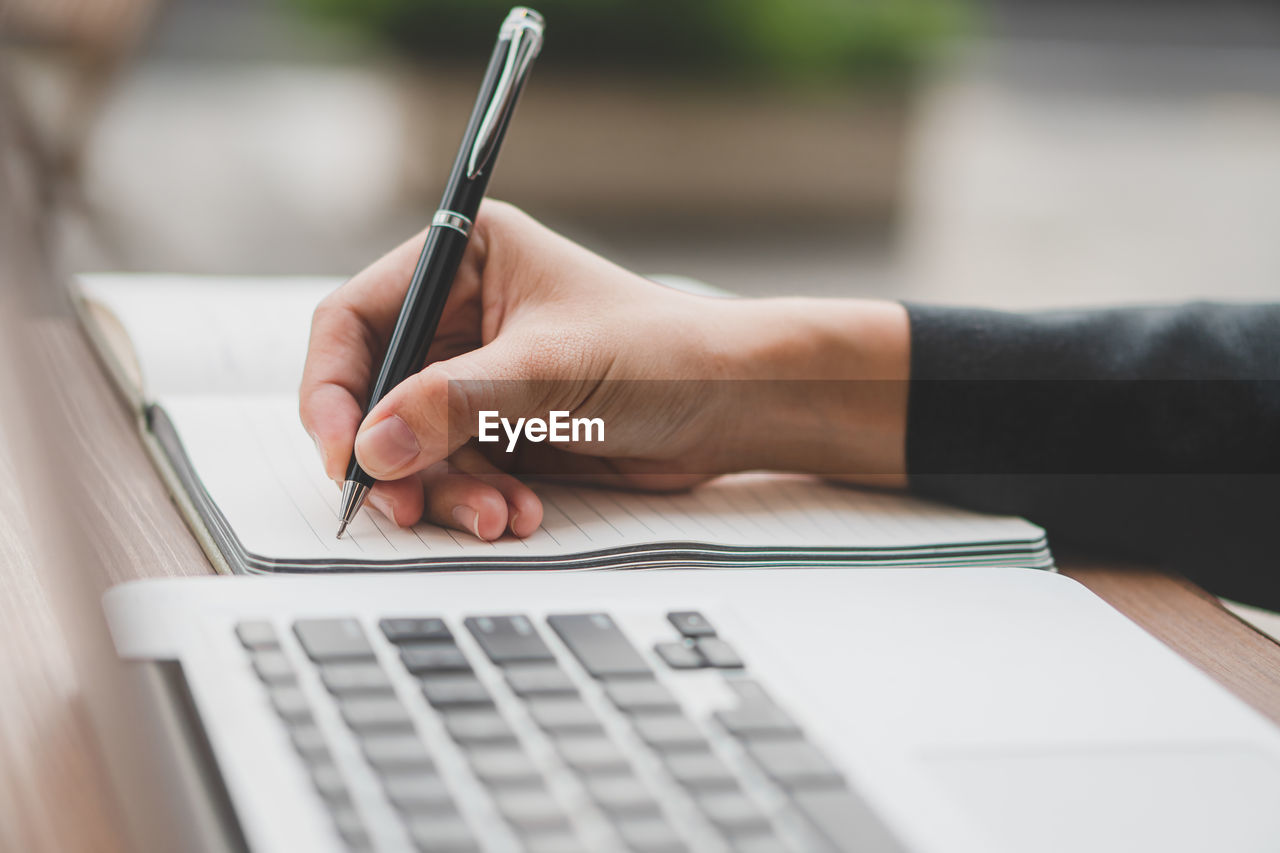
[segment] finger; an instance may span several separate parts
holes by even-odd
[[[464,446],[449,459],[453,467],[498,490],[506,501],[508,509],[507,527],[514,535],[523,538],[533,534],[541,525],[543,514],[542,502],[529,486],[510,474],[499,469],[474,447]]]
[[[425,238],[425,231],[399,246],[327,296],[313,313],[311,333],[300,389],[299,413],[303,424],[316,441],[329,475],[349,457],[373,376],[400,311]],[[479,324],[478,276],[460,276],[449,294],[432,356],[454,355],[474,345]],[[483,241],[473,241],[474,247],[468,246],[469,266],[472,270],[482,265]],[[353,422],[349,415],[353,408],[360,411]]]
[[[447,457],[477,434],[479,411],[488,410],[523,417],[550,408],[572,408],[567,400],[554,407],[548,397],[557,386],[562,391],[573,383],[550,383],[545,380],[556,371],[557,358],[542,342],[527,343],[519,336],[508,336],[453,359],[428,366],[393,389],[364,420],[355,439],[355,455],[366,471],[377,479],[395,479],[424,469]]]
[[[400,527],[412,526],[422,519],[424,508],[423,486],[417,477],[409,477],[398,480],[374,483],[366,501],[388,519]]]
[[[325,472],[330,479],[340,483],[343,479],[351,456],[354,437],[363,416],[363,411],[355,399],[345,390],[332,385],[318,386],[309,396],[303,397],[300,408],[303,422],[315,444]]]
[[[536,531],[541,524],[543,511],[541,502],[530,487],[496,468],[472,448],[464,448],[448,460],[448,467],[424,477],[411,477],[375,483],[368,496],[368,503],[398,526],[408,527],[420,521],[426,508],[424,489],[431,489],[438,499],[434,512],[428,514],[431,521],[476,535],[476,529],[489,533],[504,521],[492,512],[491,489],[496,489],[508,505],[504,524],[514,535],[524,538]],[[458,505],[467,508],[459,514]]]
[[[341,479],[352,449],[355,433],[363,416],[363,397],[372,358],[371,347],[375,346],[372,333],[354,313],[327,307],[322,304],[313,318],[313,329],[299,395],[299,412],[302,423],[317,445],[327,474],[331,479]]]
[[[312,432],[313,419],[325,409],[310,398],[317,393],[328,393],[325,386],[333,386],[345,391],[359,403],[367,392],[374,359],[381,354],[383,340],[388,336],[404,296],[424,236],[420,235],[402,244],[324,298],[313,313],[311,332],[300,391],[303,424]]]
[[[428,467],[419,477],[425,501],[424,517],[433,523],[459,530],[486,541],[491,541],[500,537],[507,528],[510,510],[502,491],[472,475],[458,472],[445,460]]]

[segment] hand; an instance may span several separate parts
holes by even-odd
[[[365,419],[362,404],[396,321],[425,233],[402,245],[329,295],[315,311],[299,409],[331,479],[341,482],[352,448],[363,469],[379,480],[370,494],[370,503],[402,526],[426,519],[492,540],[505,532],[527,537],[541,524],[542,508],[537,496],[511,472],[560,473],[647,488],[684,488],[718,473],[760,467],[806,470],[874,471],[880,483],[900,484],[907,362],[905,310],[888,302],[716,299],[682,293],[640,278],[575,245],[508,205],[484,202],[423,370],[392,390]],[[480,410],[493,410],[508,418],[545,416],[552,409],[605,420],[605,443],[525,444],[519,454],[481,453],[475,441]],[[867,383],[863,393],[829,395],[837,400],[794,399],[796,379],[892,379],[894,383]]]

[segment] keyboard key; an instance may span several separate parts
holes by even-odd
[[[692,638],[711,636],[716,636],[716,631],[701,613],[694,611],[675,611],[667,614],[667,618],[682,636]]]
[[[557,666],[548,665],[509,666],[504,671],[508,685],[515,694],[524,697],[539,695],[568,694],[576,693],[577,689],[567,673]]]
[[[690,646],[680,642],[657,643],[653,649],[671,669],[695,669],[705,667],[706,663],[699,653]]]
[[[340,695],[355,693],[389,692],[393,689],[389,678],[376,662],[336,662],[322,665],[320,669],[320,675],[323,682],[332,693]]]
[[[793,802],[819,833],[839,850],[872,850],[884,853],[904,853],[905,849],[870,807],[860,798],[844,788],[797,791],[793,796]]]
[[[348,801],[349,797],[346,785],[337,767],[331,762],[322,762],[311,767],[312,780],[317,790],[326,801],[332,803],[343,803]]]
[[[387,640],[395,644],[411,641],[453,641],[452,633],[443,620],[439,618],[387,618],[380,621],[380,627]]]
[[[723,833],[730,836],[757,833],[770,829],[768,821],[753,801],[740,791],[717,791],[699,794],[695,800],[705,817]]]
[[[428,702],[434,707],[438,708],[471,705],[482,705],[493,704],[490,695],[481,682],[472,675],[425,676],[421,681],[421,689]]]
[[[403,644],[400,648],[402,662],[410,672],[417,673],[440,671],[470,671],[470,666],[460,649],[452,643],[415,643]]]
[[[577,838],[566,831],[553,831],[549,833],[545,832],[526,836],[523,840],[525,853],[587,853],[585,849]]]
[[[610,700],[623,712],[630,713],[679,712],[679,706],[673,694],[665,686],[654,680],[618,680],[605,684],[605,691]]]
[[[665,715],[663,716],[637,716],[633,721],[635,730],[641,739],[659,752],[668,752],[709,749],[706,740],[697,726],[683,716]]]
[[[296,621],[293,631],[309,657],[317,663],[333,660],[374,658],[374,653],[358,621],[350,618],[340,619],[309,619]]]
[[[489,749],[474,749],[468,754],[472,768],[478,778],[489,786],[527,785],[540,783],[542,777],[536,765],[524,752],[516,748],[505,748]]]
[[[724,684],[737,696],[740,705],[775,705],[773,698],[763,687],[759,682],[752,678],[738,677],[726,677]]]
[[[728,732],[736,737],[745,739],[782,738],[798,738],[802,735],[799,726],[778,706],[770,705],[747,705],[724,711],[715,712],[714,717]]]
[[[277,649],[279,645],[277,635],[271,623],[265,620],[249,620],[238,623],[235,630],[238,638],[244,647],[250,650]]]
[[[392,696],[356,696],[339,699],[339,708],[348,725],[358,732],[387,729],[412,729],[412,720],[400,701]]]
[[[663,818],[655,816],[651,817],[629,819],[616,822],[615,827],[627,847],[638,853],[680,853],[687,849],[673,827]]]
[[[494,711],[484,710],[466,711],[458,710],[448,712],[443,715],[445,727],[453,739],[462,744],[482,744],[513,741],[515,737],[514,732],[506,721]]]
[[[785,788],[795,789],[843,786],[843,779],[839,771],[827,757],[810,743],[800,740],[761,740],[746,743],[748,754],[760,765],[764,772]]]
[[[411,770],[427,770],[433,766],[433,761],[423,744],[414,733],[384,732],[365,734],[359,738],[360,744],[366,758],[373,767],[381,773]]]
[[[620,772],[628,769],[629,763],[624,752],[613,742],[603,735],[572,735],[558,738],[555,743],[562,760],[578,773],[586,775]]]
[[[291,685],[269,687],[269,694],[272,702],[278,714],[289,723],[309,723],[312,718],[310,706],[305,695],[298,687]]]
[[[586,671],[595,678],[651,674],[651,670],[635,648],[607,614],[590,614],[558,615],[548,617],[548,622]]]
[[[568,822],[563,810],[546,789],[537,788],[525,790],[501,790],[494,792],[493,796],[498,810],[517,831],[522,833],[541,830],[563,828]]]
[[[388,775],[383,778],[383,785],[389,800],[401,811],[416,813],[441,810],[453,811],[454,807],[444,782],[441,778],[432,771]]]
[[[252,656],[252,663],[259,678],[264,682],[270,684],[281,684],[292,683],[295,679],[295,672],[288,658],[280,650],[265,650],[255,652]]]
[[[586,785],[590,795],[601,809],[611,815],[655,814],[660,810],[657,801],[640,780],[632,774],[594,778]]]
[[[663,758],[667,769],[678,782],[687,787],[695,789],[713,789],[736,788],[737,782],[733,772],[718,756],[709,752],[670,753]]]
[[[526,707],[532,718],[540,727],[549,732],[565,732],[598,731],[601,725],[594,712],[581,699],[574,697],[540,697],[528,700]]]
[[[328,761],[330,756],[327,745],[319,728],[312,723],[306,723],[293,728],[290,733],[295,747],[301,756],[309,762]]]
[[[743,660],[727,642],[717,637],[700,637],[693,642],[697,651],[706,662],[706,665],[717,668],[740,668],[744,666]]]
[[[791,849],[785,845],[774,835],[770,832],[762,832],[749,835],[737,836],[730,841],[730,850],[734,853],[791,853]]]
[[[339,834],[347,844],[353,847],[366,847],[370,844],[367,832],[357,812],[349,806],[343,806],[333,810],[333,818],[335,826]]]
[[[480,849],[470,830],[457,813],[448,815],[425,815],[415,817],[408,822],[409,835],[419,853],[471,853]]]
[[[503,665],[511,663],[540,661],[553,662],[555,658],[529,619],[522,615],[470,617],[464,620],[464,624],[493,663]]]
[[[772,698],[756,680],[744,678],[727,678],[724,683],[737,695],[739,702],[737,707],[715,714],[716,718],[730,733],[740,738],[801,737],[801,731],[798,725]]]

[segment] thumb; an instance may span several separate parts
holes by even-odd
[[[494,410],[519,416],[544,409],[552,389],[528,351],[500,338],[487,345],[451,359],[432,364],[395,387],[364,420],[355,439],[355,456],[365,471],[378,480],[399,479],[426,468],[446,458],[477,434],[480,411]]]

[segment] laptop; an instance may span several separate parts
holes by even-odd
[[[140,581],[108,591],[104,607],[119,655],[162,672],[170,706],[184,716],[192,759],[202,761],[243,847],[255,851],[982,851],[1260,851],[1277,849],[1280,827],[1280,730],[1069,578],[1041,570],[949,569],[457,573]]]

